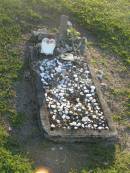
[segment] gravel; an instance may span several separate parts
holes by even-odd
[[[72,129],[76,130],[80,129],[107,130],[109,129],[108,124],[105,118],[100,104],[96,92],[96,88],[93,83],[89,69],[87,63],[80,61],[76,62],[63,60],[58,57],[51,59],[45,59],[39,62],[39,66],[40,76],[43,87],[45,91],[45,95],[46,101],[50,115],[49,120],[50,118],[51,129],[61,128],[70,130]]]

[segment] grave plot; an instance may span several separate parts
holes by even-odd
[[[117,134],[115,127],[111,119],[111,115],[107,105],[104,101],[103,96],[99,89],[98,84],[93,76],[95,76],[90,65],[87,64],[86,60],[88,53],[88,51],[86,55],[86,43],[87,39],[85,37],[81,37],[80,33],[75,30],[70,22],[67,30],[68,18],[64,16],[61,16],[61,23],[64,21],[65,27],[61,24],[60,31],[59,36],[56,34],[51,34],[47,33],[47,29],[41,29],[35,32],[34,32],[33,36],[35,41],[33,49],[32,47],[33,53],[28,57],[31,57],[31,66],[30,66],[32,75],[34,76],[33,82],[36,87],[36,92],[38,100],[40,123],[45,136],[55,141],[86,141],[90,138],[115,138]],[[66,18],[66,22],[62,18]]]
[[[45,91],[45,97],[49,114],[49,119],[51,130],[54,130],[59,128],[71,130],[72,129],[76,130],[80,129],[99,130],[108,130],[109,128],[108,123],[105,117],[101,106],[96,92],[96,88],[93,83],[89,69],[87,64],[83,61],[69,61],[63,60],[59,57],[51,59],[46,59],[42,60],[39,64],[41,83],[42,81],[42,86]]]

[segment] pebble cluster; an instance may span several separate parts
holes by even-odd
[[[103,114],[98,98],[96,93],[96,89],[93,83],[90,72],[88,68],[87,63],[81,62],[64,61],[59,58],[55,58],[51,59],[45,59],[40,62],[40,75],[44,90],[45,90],[45,96],[48,108],[51,128],[52,130],[57,128],[70,129],[74,129],[76,130],[82,128],[82,129],[105,130],[109,129],[107,122]]]

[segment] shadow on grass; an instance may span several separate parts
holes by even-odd
[[[115,145],[111,143],[106,142],[102,141],[104,142],[89,143],[83,144],[79,143],[75,143],[73,144],[67,145],[67,148],[70,154],[69,153],[70,159],[68,156],[67,160],[68,159],[70,163],[70,168],[68,166],[68,170],[71,168],[75,170],[79,171],[83,169],[88,170],[86,171],[93,170],[94,170],[98,168],[103,169],[111,167],[113,164],[115,156]],[[74,162],[76,163],[73,163]],[[66,166],[67,168],[67,165]]]
[[[35,162],[35,167],[38,167],[42,165],[52,169],[54,173],[60,172],[65,173],[69,173],[69,171],[73,170],[72,173],[78,173],[83,170],[88,171],[92,170],[92,172],[95,170],[99,169],[103,170],[108,169],[113,166],[115,157],[115,145],[111,143],[105,142],[104,141],[93,143],[55,143],[45,139],[42,141],[37,142],[35,145],[36,148],[38,145],[38,153],[35,154],[35,156],[31,154],[31,156],[36,158],[39,157],[39,158],[40,159]]]

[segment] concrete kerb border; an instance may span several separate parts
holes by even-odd
[[[76,130],[69,130],[63,129],[55,130],[51,131],[49,120],[49,113],[47,109],[46,100],[45,102],[45,97],[43,97],[43,101],[42,103],[38,105],[40,110],[39,111],[39,120],[41,128],[42,129],[44,134],[46,137],[47,138],[54,141],[65,142],[88,142],[92,141],[92,142],[98,139],[108,140],[113,141],[117,141],[117,133],[116,126],[112,120],[110,111],[107,104],[103,98],[103,96],[100,90],[100,87],[95,77],[95,73],[92,69],[91,65],[89,64],[88,66],[91,73],[92,78],[93,82],[96,87],[96,91],[102,108],[104,113],[104,115],[108,122],[109,128],[109,130],[103,130],[99,131],[82,129]],[[38,74],[31,64],[29,65],[31,74],[33,79],[32,82],[35,87],[36,96],[37,98],[35,99],[39,99],[39,95],[45,96],[43,91],[39,91],[36,80],[37,82],[37,78],[39,78]],[[87,56],[85,56],[85,62],[87,62]],[[32,53],[31,51],[31,56],[33,56]],[[31,50],[34,51],[34,50],[35,49]]]

